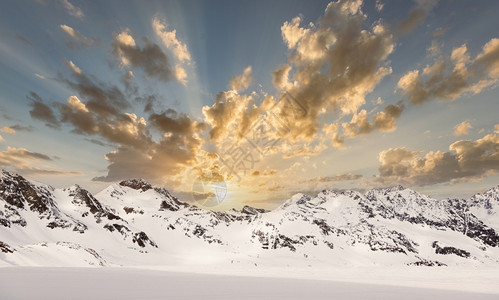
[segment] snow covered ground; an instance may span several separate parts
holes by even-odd
[[[400,286],[400,279],[382,284],[373,284],[332,280],[325,278],[321,280],[276,277],[219,275],[200,273],[190,273],[154,270],[125,268],[59,268],[9,267],[0,269],[0,299],[49,299],[53,300],[62,299],[398,299],[440,299],[499,299],[499,290],[495,293],[465,292],[461,290],[460,282],[454,282],[456,290],[442,289],[450,287],[446,285],[439,289],[439,282],[433,282],[434,288]],[[414,275],[406,274],[405,279],[409,278],[416,279]],[[446,281],[456,280],[456,276],[451,276]],[[431,276],[422,282],[430,281]],[[461,276],[464,281],[467,276]],[[397,278],[391,273],[390,277]],[[474,281],[473,275],[469,280]],[[417,286],[418,282],[412,282]]]
[[[136,299],[398,299],[454,299],[499,299],[498,273],[495,269],[466,270],[449,268],[395,269],[378,268],[331,270],[329,273],[291,269],[248,269],[232,270],[233,274],[221,274],[229,270],[218,270],[214,268],[198,269],[195,273],[178,271],[112,267],[102,268],[5,267],[0,269],[0,299]]]

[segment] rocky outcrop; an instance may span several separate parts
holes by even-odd
[[[136,190],[140,190],[144,192],[148,190],[153,188],[151,184],[141,179],[132,179],[128,180],[122,181],[118,184],[121,186],[128,187]]]

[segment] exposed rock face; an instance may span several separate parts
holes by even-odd
[[[7,244],[1,241],[0,242],[0,251],[4,253],[12,253],[16,250],[12,248]]]
[[[111,232],[119,232],[124,238],[128,238],[130,236],[133,243],[137,243],[140,247],[144,248],[145,247],[149,244],[149,245],[157,248],[157,245],[151,240],[149,238],[143,231],[133,233],[127,226],[118,224],[107,224],[103,226],[105,227],[104,228]]]
[[[256,208],[246,205],[242,208],[241,212],[245,214],[252,215],[257,215],[259,214],[268,212],[268,210]]]
[[[154,190],[159,194],[163,195],[166,199],[162,201],[160,205],[160,210],[178,211],[179,209],[188,207],[190,206],[186,203],[180,201],[175,197],[169,193],[166,189],[162,188],[155,188]]]
[[[131,180],[126,180],[119,183],[119,185],[131,188],[137,190],[141,190],[145,192],[146,191],[153,188],[151,184],[141,179],[129,179]]]
[[[99,224],[103,218],[109,220],[122,220],[113,210],[109,208],[104,206],[90,193],[79,186],[75,185],[74,187],[68,189],[68,194],[72,199],[72,203],[77,206],[82,206],[88,208],[89,212],[95,217]]]
[[[466,258],[470,257],[470,252],[460,249],[454,248],[456,247],[451,247],[447,246],[443,247],[440,246],[437,241],[436,241],[432,243],[432,247],[435,248],[435,253],[437,254],[441,254],[445,255],[452,254],[462,257]]]
[[[2,208],[0,205],[0,224],[6,227],[10,227],[15,224],[24,227],[28,224],[20,212],[28,210],[38,215],[40,219],[46,221],[45,226],[52,228],[68,228],[81,233],[88,229],[84,224],[65,214],[60,211],[55,202],[55,197],[53,194],[54,189],[48,186],[42,185],[36,185],[31,183],[21,176],[11,174],[2,170],[0,177],[0,198],[4,203]]]

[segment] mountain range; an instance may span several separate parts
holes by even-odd
[[[401,186],[373,189],[366,192],[325,190],[316,195],[296,194],[277,208],[269,211],[248,206],[223,212],[207,210],[179,200],[165,189],[156,187],[141,179],[126,180],[112,185],[95,195],[76,185],[61,189],[30,181],[19,175],[3,171],[0,174],[0,265],[45,266],[130,266],[237,264],[244,266],[281,266],[285,265],[308,266],[406,265],[413,266],[488,265],[499,263],[499,185],[467,199],[450,199],[438,200]]]

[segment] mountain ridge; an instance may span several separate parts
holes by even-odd
[[[323,263],[332,265],[371,264],[392,264],[438,266],[460,264],[499,264],[499,236],[497,230],[499,222],[499,185],[468,199],[451,199],[437,200],[401,186],[372,189],[366,192],[324,190],[315,196],[296,194],[275,209],[269,211],[248,206],[223,212],[207,210],[179,200],[163,188],[158,188],[141,179],[132,179],[113,184],[95,195],[76,185],[63,189],[55,189],[49,186],[31,182],[22,177],[2,170],[0,174],[0,264],[29,265],[97,265],[175,264],[180,262],[195,263],[198,256],[207,256],[216,261],[247,264],[276,264],[292,258],[302,264]],[[61,252],[74,259],[70,261],[60,259]]]

